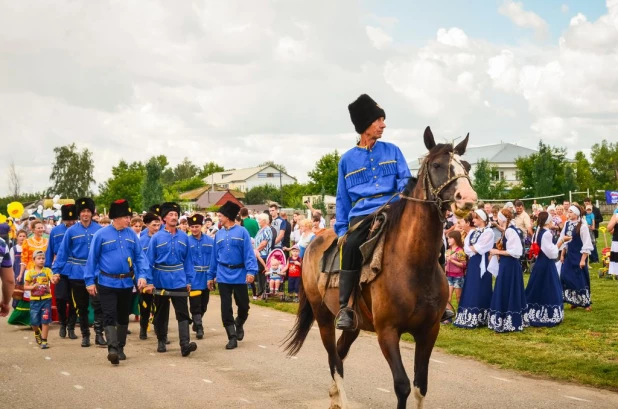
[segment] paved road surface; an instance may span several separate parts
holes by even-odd
[[[146,342],[138,339],[138,323],[132,322],[126,352],[129,358],[116,368],[107,362],[105,348],[80,348],[80,340],[60,339],[57,335],[58,325],[52,326],[49,350],[40,350],[34,342],[31,330],[6,325],[6,319],[0,320],[0,407],[41,408],[171,408],[175,406],[185,408],[327,408],[329,404],[328,391],[331,382],[324,351],[317,330],[312,330],[302,350],[294,360],[286,358],[279,345],[293,324],[293,315],[253,305],[246,327],[246,336],[238,349],[229,352],[224,349],[227,338],[220,322],[219,297],[211,297],[211,304],[205,320],[206,337],[198,342],[198,350],[188,358],[180,357],[175,321],[170,323],[170,337],[172,342],[166,354],[156,354],[156,342],[152,334]],[[618,394],[606,391],[527,377],[508,371],[495,369],[484,364],[434,351],[430,368],[429,390],[424,408],[618,408]],[[352,408],[394,408],[396,402],[390,371],[373,335],[361,335],[353,346],[345,365],[347,395]],[[413,345],[402,343],[406,369],[412,379]],[[32,403],[28,396],[34,396],[37,403]],[[414,407],[412,396],[407,407]]]

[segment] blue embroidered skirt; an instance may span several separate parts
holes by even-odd
[[[578,307],[587,307],[591,305],[590,282],[590,278],[587,264],[582,270],[579,266],[579,256],[576,261],[574,260],[569,260],[568,254],[561,268],[561,277],[563,296],[564,302],[565,302]]]
[[[527,324],[526,315],[527,305],[524,290],[523,276],[520,263],[518,259],[508,256],[500,256],[499,270],[490,306],[488,325],[489,328],[497,332],[507,332],[522,331]]]
[[[463,288],[457,312],[457,316],[454,325],[463,328],[477,328],[487,325],[490,303],[492,298],[492,273],[486,272],[481,279],[480,272],[481,255],[477,254],[470,258],[468,265]],[[487,265],[487,256],[485,261]]]
[[[525,296],[527,303],[527,318],[530,325],[537,327],[552,327],[557,325],[563,321],[564,313],[562,287],[554,261],[543,256],[539,256],[532,270],[528,284],[525,291]]]

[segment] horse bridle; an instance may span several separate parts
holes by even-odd
[[[470,179],[467,172],[459,175],[451,175],[451,164],[454,162],[460,165],[465,171],[465,167],[463,165],[458,159],[454,157],[454,152],[449,152],[449,158],[447,179],[444,183],[437,187],[434,187],[429,176],[429,162],[426,158],[420,172],[423,173],[423,181],[425,189],[425,199],[420,199],[407,196],[402,193],[399,194],[400,198],[412,201],[435,204],[438,210],[440,221],[444,223],[445,219],[443,208],[444,205],[454,201],[455,200],[444,200],[438,195],[453,182],[460,178],[466,178],[471,183]]]

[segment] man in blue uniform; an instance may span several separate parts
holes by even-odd
[[[90,198],[81,198],[76,201],[77,210],[79,214],[79,222],[69,228],[66,232],[55,260],[52,266],[53,274],[60,276],[64,275],[68,277],[72,291],[72,295],[79,317],[80,328],[82,336],[82,347],[90,347],[90,332],[88,318],[89,302],[94,310],[95,345],[106,346],[106,342],[103,336],[102,312],[98,296],[90,297],[84,282],[84,272],[93,236],[102,227],[92,220],[95,209],[95,202]]]
[[[385,111],[368,95],[364,94],[348,106],[352,123],[360,137],[356,146],[342,155],[338,168],[338,181],[336,201],[336,210],[337,218],[334,228],[339,238],[347,232],[349,227],[356,226],[348,236],[342,249],[339,282],[340,310],[336,324],[337,329],[354,330],[353,310],[348,305],[350,297],[359,281],[362,258],[359,247],[367,238],[371,224],[371,218],[366,217],[389,201],[393,202],[399,199],[397,194],[404,190],[411,176],[406,160],[398,147],[391,143],[378,141],[382,136],[385,126]]]
[[[159,204],[155,204],[149,207],[148,214],[155,215],[161,222],[161,213],[160,215],[161,209],[161,205]],[[140,237],[142,237],[148,233],[147,229],[141,230]],[[159,222],[159,230],[163,229],[163,224]],[[145,220],[143,224],[146,224]]]
[[[195,274],[187,234],[177,229],[180,208],[176,203],[166,202],[161,205],[161,216],[165,224],[165,228],[156,233],[152,238],[147,251],[148,262],[152,268],[153,282],[155,287],[159,290],[165,290],[177,292],[187,292],[187,296],[172,296],[154,295],[155,313],[153,321],[158,340],[157,352],[167,352],[165,341],[167,337],[169,317],[170,299],[174,306],[178,326],[181,350],[182,356],[187,356],[197,349],[197,344],[190,341],[189,314],[187,298]]]
[[[110,206],[109,216],[113,223],[99,230],[93,237],[84,275],[86,289],[92,297],[99,296],[103,313],[103,323],[107,340],[108,353],[107,358],[113,365],[118,365],[120,360],[125,360],[124,346],[126,342],[132,297],[132,292],[134,285],[141,292],[151,280],[148,262],[139,242],[137,234],[129,227],[132,214],[128,201],[123,198],[114,202]]]
[[[195,274],[191,287],[192,291],[200,290],[201,294],[189,298],[191,316],[193,323],[193,331],[195,331],[197,339],[203,339],[204,333],[202,319],[206,311],[209,300],[209,291],[207,285],[207,274],[208,268],[211,258],[214,241],[212,238],[202,233],[202,229],[204,216],[199,214],[195,214],[188,218],[188,223],[191,234],[189,238],[190,249],[194,266]]]
[[[144,224],[146,228],[141,232],[140,239],[140,245],[145,255],[152,237],[160,230],[161,223],[158,215],[149,211],[142,218]],[[151,308],[153,300],[153,295],[148,293],[142,292],[140,295],[140,301],[139,305],[140,313],[140,333],[139,338],[143,340],[147,339],[147,333],[148,325],[151,313]]]
[[[75,325],[77,320],[77,316],[74,305],[71,299],[71,288],[68,276],[60,274],[60,281],[55,286],[55,293],[56,303],[60,325],[59,336],[64,339],[67,335],[67,330],[70,339],[77,339],[75,332]],[[55,227],[51,230],[45,260],[45,267],[51,268],[54,260],[60,248],[63,239],[68,228],[74,225],[78,217],[77,207],[73,204],[66,204],[61,206],[62,223]],[[67,307],[68,309],[68,318],[67,315]]]
[[[249,302],[247,283],[252,283],[258,270],[257,260],[253,249],[248,231],[234,222],[241,208],[235,203],[228,201],[219,210],[219,218],[222,224],[222,228],[215,235],[212,255],[208,272],[208,289],[214,289],[214,281],[216,277],[220,295],[222,320],[228,336],[228,342],[225,349],[233,349],[237,347],[237,341],[244,339],[244,330],[243,326],[248,316]],[[232,295],[238,308],[237,318],[234,320],[232,304]]]

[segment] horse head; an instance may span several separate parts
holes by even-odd
[[[470,212],[477,201],[477,195],[471,184],[468,174],[470,168],[470,164],[460,158],[465,152],[469,138],[469,133],[464,140],[453,148],[453,144],[436,144],[431,129],[427,127],[424,133],[424,142],[429,152],[422,164],[419,174],[420,185],[425,191],[426,199],[436,201],[442,212],[450,208],[459,218],[465,217]]]

